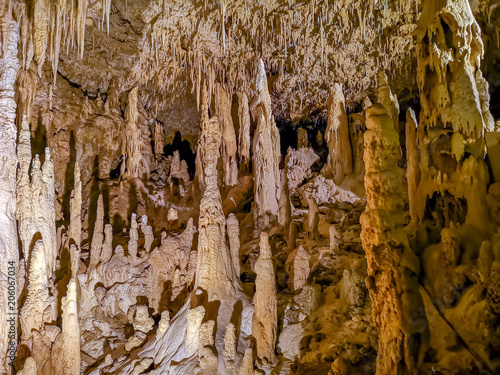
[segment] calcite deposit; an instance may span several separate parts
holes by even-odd
[[[4,0],[0,2],[0,375],[191,375],[285,375],[500,374],[500,144],[500,0],[182,0]]]

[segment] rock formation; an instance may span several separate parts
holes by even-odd
[[[271,249],[267,232],[261,232],[259,247],[260,251],[258,260],[255,264],[255,269],[257,276],[255,282],[256,289],[253,302],[254,304],[254,313],[252,325],[252,333],[256,343],[255,348],[257,357],[265,363],[274,360],[274,352],[277,333],[277,302],[274,267],[272,259]]]
[[[273,219],[277,219],[278,213],[278,203],[280,196],[280,177],[279,164],[281,156],[279,148],[280,140],[279,133],[272,115],[271,104],[265,68],[263,61],[259,60],[258,68],[255,85],[256,85],[257,96],[251,107],[251,110],[257,120],[257,126],[253,140],[254,190],[256,208],[255,217],[263,219],[264,226],[268,226]]]
[[[416,370],[422,362],[426,331],[419,331],[420,327],[412,326],[410,319],[411,313],[422,311],[423,303],[418,290],[418,276],[420,269],[419,260],[410,248],[407,236],[403,226],[404,222],[403,208],[404,204],[404,172],[397,166],[400,155],[399,137],[392,116],[392,106],[386,107],[388,101],[372,105],[367,111],[364,153],[365,170],[366,208],[360,219],[362,227],[361,237],[368,262],[368,287],[373,305],[373,319],[379,330],[379,347],[377,359],[377,373],[395,373],[399,367],[408,373]],[[419,319],[426,319],[425,313],[420,313]],[[382,78],[380,83],[385,84],[386,80]]]
[[[238,168],[236,154],[237,156],[237,140],[231,115],[232,100],[230,94],[220,85],[216,87],[218,92],[217,103],[217,115],[221,124],[222,134],[222,139],[221,146],[222,150],[221,154],[224,167],[224,179],[226,187],[233,186],[237,183],[238,175]]]
[[[345,99],[341,85],[337,83],[332,87],[328,103],[328,124],[325,135],[325,140],[327,141],[329,152],[327,165],[328,167],[328,173],[332,176],[335,183],[340,185],[344,178],[352,172],[352,149],[349,137],[349,133],[347,117],[345,110]]]
[[[0,374],[240,375],[271,374],[494,374],[499,372],[500,190],[499,76],[500,36],[498,0],[348,1],[227,1],[0,0],[0,307]]]
[[[0,190],[0,302],[1,306],[8,306],[9,299],[8,288],[8,269],[9,261],[17,263],[19,259],[17,227],[16,222],[16,168],[17,164],[16,145],[16,128],[15,119],[16,115],[15,82],[20,63],[17,57],[18,52],[19,26],[11,17],[10,10],[6,4],[2,4],[2,10],[5,15],[0,22],[0,30],[2,37],[2,52],[0,58],[0,140]],[[5,353],[8,349],[7,321],[8,317],[5,307],[0,313],[0,354],[0,372],[7,373],[8,369]]]

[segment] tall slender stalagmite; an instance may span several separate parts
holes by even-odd
[[[417,121],[413,109],[408,109],[406,116],[406,147],[407,153],[406,157],[407,161],[407,171],[406,173],[408,188],[409,208],[411,219],[416,221],[415,205],[416,207],[415,196],[420,176],[419,157],[420,159],[417,141]]]
[[[419,260],[409,247],[408,239],[404,227],[404,191],[405,187],[403,171],[398,167],[400,152],[399,136],[394,127],[394,122],[387,107],[378,103],[367,109],[364,156],[366,170],[364,179],[366,194],[366,208],[360,219],[362,227],[361,237],[368,263],[368,275],[367,284],[372,302],[372,312],[373,320],[379,331],[377,363],[377,374],[414,373],[423,359],[427,329],[412,323],[417,317],[425,322],[426,318],[418,288]]]
[[[230,94],[219,84],[217,87],[218,94],[217,99],[217,114],[220,124],[221,124],[222,134],[221,154],[223,163],[224,173],[224,181],[226,186],[235,186],[238,180],[238,165],[236,157],[237,151],[237,140],[231,113],[232,102]]]
[[[239,129],[239,140],[238,151],[240,158],[240,162],[247,164],[250,160],[250,146],[251,148],[250,130],[251,124],[248,97],[245,92],[237,91],[238,101],[238,107]]]
[[[218,183],[217,162],[220,156],[219,149],[222,137],[222,130],[216,116],[209,119],[202,118],[202,127],[198,147],[198,151],[200,155],[200,165],[202,169],[206,187],[200,205],[198,246],[197,259],[196,286],[206,290],[210,300],[220,298],[234,292],[232,281],[234,273],[229,250],[226,244],[226,220],[222,208],[222,201]]]
[[[76,161],[74,169],[74,188],[71,193],[70,202],[70,223],[68,231],[68,235],[70,246],[75,245],[75,254],[71,253],[72,257],[71,262],[72,277],[76,280],[76,276],[78,269],[81,240],[82,225],[81,216],[82,194],[82,185],[79,165]]]
[[[280,195],[280,174],[279,163],[281,158],[280,145],[280,136],[273,117],[271,105],[271,100],[269,92],[265,68],[263,61],[259,60],[257,76],[256,77],[256,86],[257,96],[252,105],[252,112],[257,119],[257,127],[255,131],[253,149],[254,156],[253,160],[254,176],[255,181],[254,186],[256,211],[255,215],[258,227],[259,225],[259,218],[263,218],[265,227],[268,226],[271,220],[277,220]]]
[[[327,163],[327,174],[331,175],[336,184],[340,184],[346,176],[352,173],[352,150],[349,138],[349,132],[347,116],[345,109],[345,98],[343,92],[342,87],[339,83],[335,83],[331,90],[330,96],[328,102],[328,124],[325,136],[328,145],[329,153]]]
[[[255,271],[257,275],[255,280],[254,309],[254,313],[252,325],[252,335],[256,341],[255,349],[258,358],[264,362],[271,362],[274,358],[274,351],[277,334],[277,300],[274,267],[272,257],[271,248],[269,242],[269,237],[267,232],[261,232],[260,237],[260,252],[259,257],[255,265]]]
[[[78,319],[77,290],[77,285],[75,279],[72,278],[68,284],[66,296],[62,300],[62,328],[63,350],[62,354],[64,358],[61,358],[64,370],[63,375],[80,375],[80,331]]]
[[[123,153],[125,157],[124,168],[125,175],[132,177],[137,177],[141,178],[144,174],[149,178],[150,169],[148,157],[151,153],[151,147],[148,141],[143,138],[147,135],[142,134],[142,129],[139,125],[139,88],[135,87],[129,92],[128,99],[128,104],[126,110],[126,119],[127,127],[126,127]]]

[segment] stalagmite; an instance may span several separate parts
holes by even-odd
[[[416,204],[415,200],[415,196],[420,177],[419,160],[419,153],[417,142],[417,123],[414,111],[409,109],[406,115],[406,138],[407,160],[407,170],[406,175],[408,186],[409,209],[412,220],[417,220],[415,209]]]
[[[44,315],[49,306],[50,301],[49,296],[49,276],[47,272],[44,243],[41,239],[35,242],[30,262],[28,281],[28,293],[19,317],[22,334],[22,341],[29,344],[31,340],[32,330],[40,331],[43,326],[44,320]]]
[[[200,341],[199,335],[200,331],[200,327],[205,314],[205,310],[203,306],[199,306],[195,308],[188,311],[187,319],[187,323],[186,346],[189,354],[193,354],[199,349]]]
[[[310,256],[308,252],[304,248],[301,244],[296,253],[293,263],[293,286],[294,290],[298,290],[302,288],[307,281],[310,271],[310,266],[309,262],[310,260]]]
[[[100,256],[102,264],[103,263],[108,261],[111,259],[113,251],[112,245],[113,237],[113,228],[111,224],[105,224],[104,229],[104,241],[102,247],[101,256]]]
[[[72,277],[76,279],[76,275],[78,268],[78,262],[80,254],[82,223],[81,217],[82,195],[82,185],[79,165],[76,161],[74,169],[74,188],[71,193],[70,202],[70,224],[68,230],[68,237],[70,245],[74,245],[75,247],[74,256],[71,261],[72,267]]]
[[[268,234],[265,232],[261,232],[260,237],[260,252],[259,257],[255,265],[255,271],[257,275],[255,282],[254,307],[254,313],[252,325],[252,336],[256,339],[256,344],[255,348],[257,357],[264,362],[271,362],[274,358],[274,353],[277,331],[277,300],[274,268]]]
[[[379,74],[378,97],[378,103],[384,105],[392,119],[394,126],[395,131],[399,134],[399,104],[396,95],[393,94],[388,84],[386,72],[382,71]]]
[[[256,82],[257,97],[252,104],[251,110],[257,120],[257,127],[254,134],[253,155],[254,177],[255,181],[254,186],[254,190],[256,210],[255,215],[258,227],[259,218],[263,218],[264,222],[264,227],[267,227],[271,221],[276,220],[278,215],[278,202],[280,198],[280,174],[279,163],[281,158],[280,147],[280,136],[272,114],[271,103],[271,99],[269,93],[266,73],[263,61],[259,60]]]
[[[16,167],[17,163],[16,148],[16,139],[17,127],[15,123],[16,107],[14,85],[19,67],[19,63],[17,58],[19,33],[18,24],[10,18],[10,14],[5,14],[0,23],[2,38],[2,53],[0,57],[0,130],[0,181],[0,306],[8,306],[8,261],[17,263],[19,259],[18,238],[16,224]],[[6,308],[0,310],[0,373],[7,373],[8,369],[6,361],[6,354],[8,349],[7,320]],[[7,12],[12,11],[7,8]]]
[[[226,220],[222,208],[222,202],[219,189],[216,183],[217,176],[212,176],[205,174],[209,180],[200,205],[199,228],[197,260],[196,282],[196,286],[201,288],[207,291],[210,300],[220,298],[224,295],[230,295],[233,290],[234,271],[230,253],[225,241],[226,235]]]
[[[19,137],[18,152],[19,166],[17,180],[17,202],[16,215],[19,225],[19,236],[26,261],[30,259],[29,249],[35,235],[39,232],[44,243],[46,261],[44,261],[50,275],[54,272],[56,266],[57,248],[57,235],[55,225],[55,210],[54,169],[49,149],[45,147],[45,160],[41,168],[38,154],[33,158],[31,169],[31,182],[29,174],[31,158],[31,139],[28,120],[24,116]]]
[[[236,156],[237,152],[237,140],[231,114],[231,105],[232,103],[230,95],[220,84],[217,88],[218,95],[217,100],[217,114],[222,131],[222,135],[221,154],[224,167],[224,181],[226,186],[232,186],[236,185],[238,178],[238,168]]]
[[[239,128],[239,147],[238,151],[240,158],[240,162],[247,164],[250,160],[250,150],[251,144],[250,133],[251,127],[249,106],[248,97],[245,92],[237,91],[238,101],[238,106]]]
[[[151,226],[147,225],[148,219],[147,215],[143,215],[141,221],[141,230],[144,235],[145,242],[144,247],[144,249],[148,254],[151,250],[151,246],[154,240],[154,236],[153,231]]]
[[[136,264],[137,262],[138,250],[138,228],[136,216],[137,218],[137,216],[134,212],[131,217],[131,224],[129,234],[128,249],[128,253],[132,264]]]
[[[395,373],[400,368],[407,372],[416,370],[423,359],[427,330],[419,325],[412,325],[410,319],[415,319],[415,314],[425,321],[426,316],[418,289],[419,260],[409,247],[408,239],[403,227],[404,221],[403,205],[404,179],[402,170],[397,166],[400,155],[399,136],[394,127],[394,122],[387,107],[379,103],[373,105],[367,109],[364,156],[366,172],[364,177],[367,200],[366,208],[360,219],[362,227],[361,237],[368,263],[368,279],[367,283],[373,306],[372,315],[379,332],[377,367],[377,374]]]
[[[230,214],[227,219],[227,228],[232,265],[236,276],[239,278],[240,274],[240,261],[239,257],[240,243],[240,231],[239,224],[238,220],[234,214]]]
[[[154,150],[155,156],[158,160],[163,154],[164,150],[164,139],[163,128],[161,124],[157,121],[155,124]]]
[[[223,355],[227,368],[231,368],[234,367],[234,363],[236,355],[236,347],[235,326],[230,322],[226,328],[224,339],[224,348]]]
[[[89,272],[96,267],[101,260],[101,256],[102,248],[104,240],[104,213],[103,198],[101,193],[98,199],[96,212],[96,216],[93,233],[91,245],[90,255]]]
[[[213,179],[217,180],[217,165],[220,154],[219,148],[221,143],[222,135],[222,131],[217,117],[209,117],[208,106],[208,95],[206,85],[203,83],[202,90],[201,121],[200,120],[201,128],[198,140],[196,160],[196,171],[200,189],[202,190],[208,185],[208,181]]]
[[[150,169],[148,157],[150,156],[151,147],[149,143],[147,134],[143,134],[143,130],[139,123],[139,88],[135,87],[129,92],[128,99],[128,104],[126,110],[126,124],[125,137],[123,149],[123,154],[125,158],[124,167],[124,172],[126,176],[142,178],[144,174],[149,178]]]
[[[63,355],[62,361],[64,365],[64,375],[76,375],[80,374],[80,332],[78,318],[77,291],[77,285],[75,279],[72,278],[69,282],[66,295],[62,300],[62,336],[64,344]]]
[[[352,151],[350,142],[347,116],[345,110],[345,99],[341,85],[336,83],[331,90],[328,102],[328,124],[325,136],[328,146],[329,152],[327,164],[327,174],[331,175],[336,184],[340,185],[346,176],[352,173]]]

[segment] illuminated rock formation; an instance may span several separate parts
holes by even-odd
[[[263,61],[259,60],[258,68],[255,85],[256,85],[257,96],[251,107],[251,110],[257,120],[257,127],[254,134],[253,143],[254,187],[256,209],[255,216],[258,222],[258,218],[262,218],[264,227],[268,226],[271,221],[277,219],[278,213],[278,204],[280,196],[280,175],[279,164],[281,157],[279,146],[280,144],[280,137],[272,113],[266,73]]]
[[[221,86],[219,84],[216,89],[218,91],[217,104],[217,114],[221,125],[222,133],[221,154],[224,167],[224,180],[226,186],[233,186],[237,183],[238,177],[238,169],[236,156],[237,154],[237,140],[231,114],[231,108],[232,102],[230,94]]]
[[[400,155],[399,135],[394,128],[394,121],[387,106],[377,103],[367,109],[364,162],[366,171],[364,179],[367,198],[366,208],[360,219],[362,227],[361,237],[368,262],[368,278],[367,283],[373,306],[373,320],[379,331],[377,366],[377,373],[392,373],[403,367],[408,372],[414,371],[422,363],[425,345],[426,329],[420,331],[421,327],[412,325],[410,319],[412,312],[418,312],[419,318],[425,320],[427,316],[422,311],[423,303],[418,290],[419,260],[409,247],[408,239],[403,227],[404,221],[403,209],[404,203],[404,180],[403,171],[397,166]]]
[[[2,36],[2,53],[0,57],[0,138],[0,184],[0,302],[1,306],[8,306],[8,261],[17,263],[19,259],[18,238],[16,223],[16,168],[17,164],[16,145],[16,134],[17,127],[15,123],[16,112],[15,87],[16,76],[20,65],[17,56],[18,52],[19,26],[11,17],[10,8],[5,9],[5,3],[2,7],[5,14],[0,23],[0,29]],[[8,348],[7,321],[7,312],[5,308],[0,313],[0,365],[0,372],[9,372],[5,354]]]
[[[328,174],[331,175],[335,183],[339,185],[348,174],[352,173],[352,150],[349,138],[349,133],[347,117],[345,110],[345,99],[341,85],[337,83],[332,87],[328,103],[328,125],[325,134],[325,139],[327,142],[329,150],[327,165]]]
[[[259,257],[255,265],[255,269],[257,276],[255,282],[256,291],[253,299],[254,307],[254,313],[252,325],[252,336],[256,339],[256,344],[255,348],[257,357],[264,362],[270,362],[274,360],[274,353],[277,331],[277,300],[274,268],[268,234],[263,231],[260,236],[260,242],[259,246],[260,252]]]
[[[149,129],[147,134],[144,128],[139,122],[140,121],[139,104],[139,88],[135,87],[128,93],[128,104],[126,110],[126,128],[124,138],[124,147],[122,151],[125,159],[123,172],[126,176],[142,178],[144,174],[149,179],[150,167],[151,148],[149,138]]]

